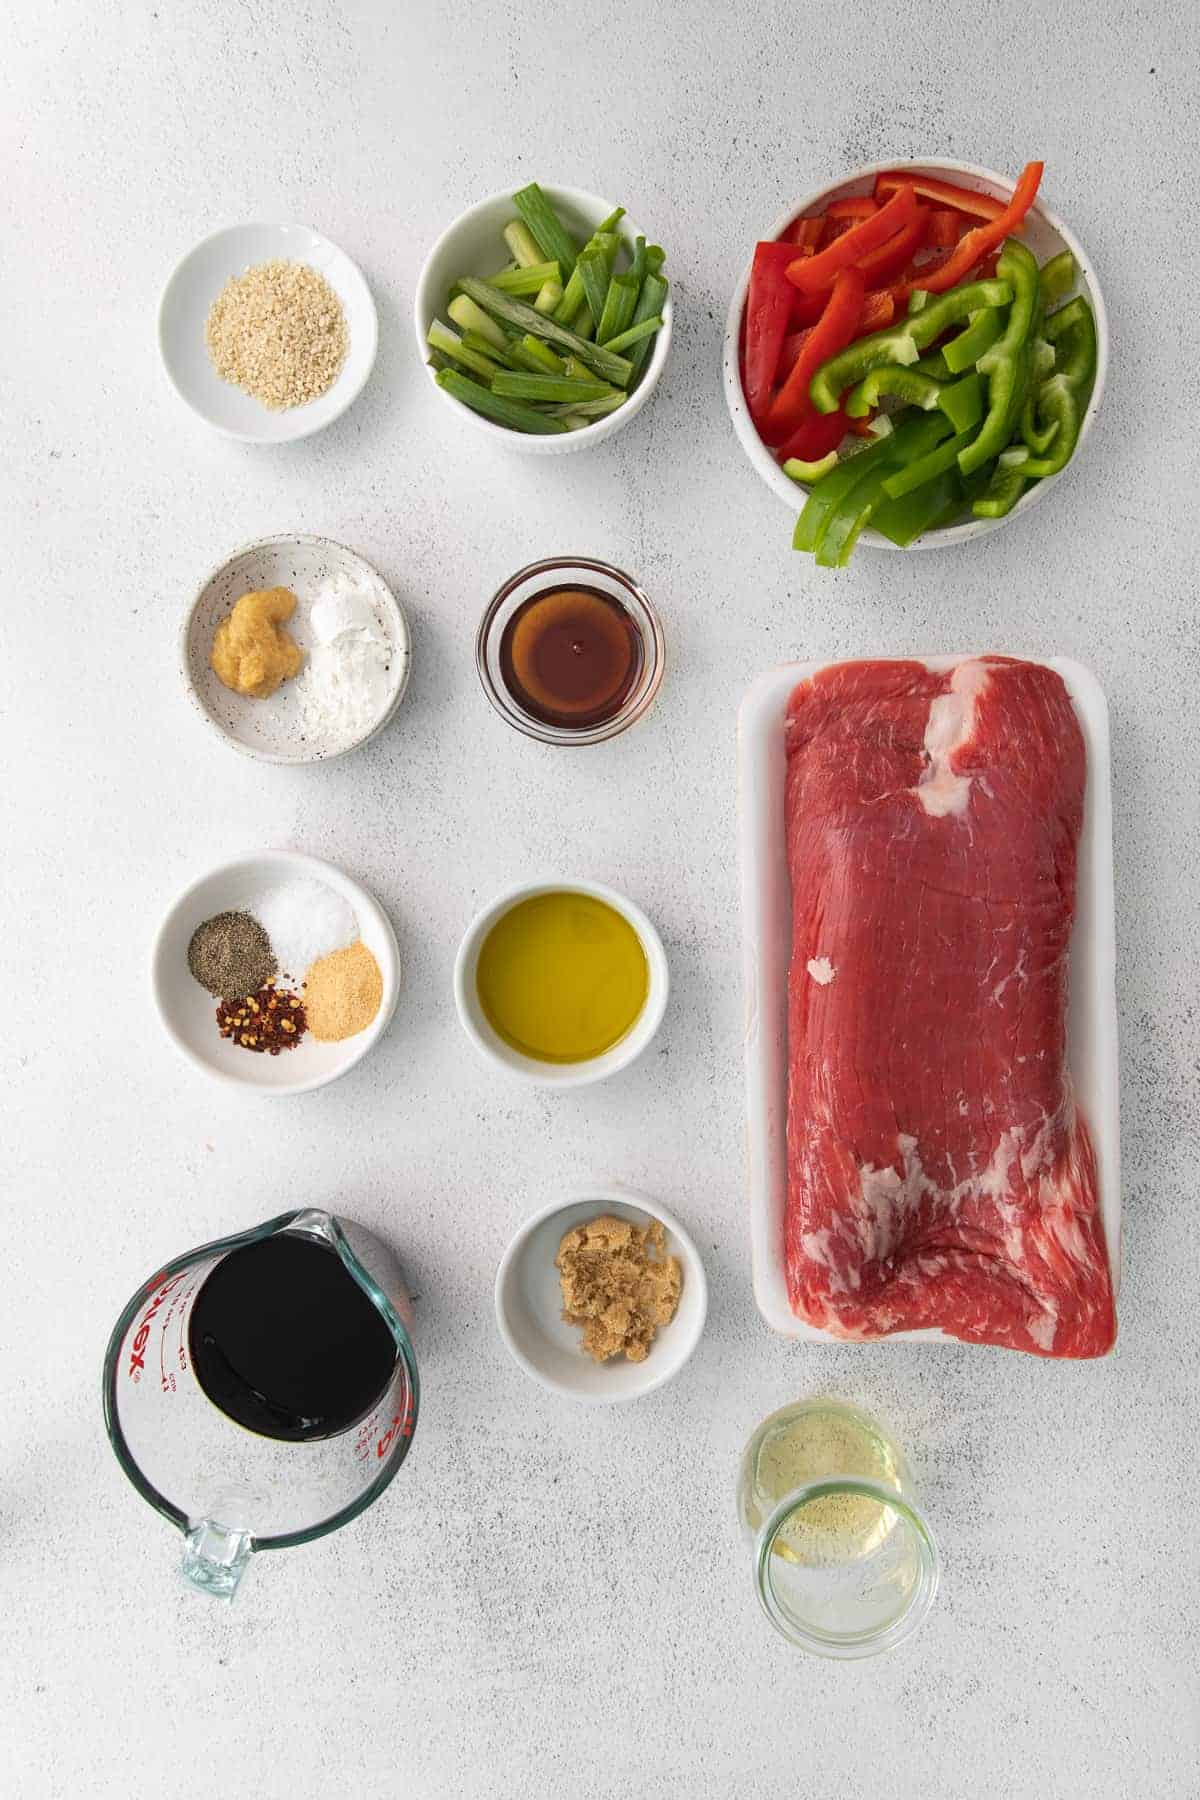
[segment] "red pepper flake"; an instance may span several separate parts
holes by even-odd
[[[215,1011],[220,1036],[254,1053],[276,1056],[282,1051],[295,1048],[307,1030],[307,1017],[303,1002],[298,995],[268,982],[254,994],[237,1001],[222,1001]]]

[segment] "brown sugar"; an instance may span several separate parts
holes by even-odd
[[[681,1293],[682,1275],[678,1258],[665,1254],[665,1231],[661,1222],[653,1218],[644,1226],[610,1215],[601,1215],[568,1231],[562,1238],[555,1261],[560,1274],[564,1321],[583,1327],[583,1352],[602,1362],[623,1353],[632,1363],[646,1360],[657,1330],[673,1319]]]

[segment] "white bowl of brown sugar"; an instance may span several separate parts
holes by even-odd
[[[371,371],[377,350],[378,324],[373,298],[362,274],[346,252],[307,226],[252,223],[223,228],[201,241],[176,265],[162,293],[158,317],[158,343],[168,380],[192,411],[219,433],[248,442],[280,443],[311,435],[339,417],[359,395]]]

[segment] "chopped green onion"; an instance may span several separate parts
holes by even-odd
[[[614,392],[594,400],[549,407],[550,413],[556,416],[571,416],[592,418],[604,416],[616,410],[625,403],[627,396],[615,390]]]
[[[540,262],[511,272],[503,272],[488,278],[488,283],[499,291],[522,296],[537,294],[543,285],[552,279],[557,281],[559,276],[559,265],[555,262]]]
[[[563,284],[557,279],[549,279],[543,285],[533,303],[535,311],[550,316],[554,315],[555,309],[563,294]]]
[[[575,266],[576,253],[575,246],[548,198],[538,184],[534,181],[513,196],[513,201],[536,243],[540,246],[545,257],[557,261],[565,275],[569,276]]]
[[[531,368],[536,372],[555,374],[567,373],[568,363],[543,343],[531,336],[525,336],[514,345],[513,352],[524,367]]]
[[[494,375],[501,373],[496,363],[488,357],[465,346],[462,340],[439,321],[435,320],[430,326],[427,333],[427,343],[435,350],[470,370],[486,383],[490,383]]]
[[[439,385],[462,403],[498,423],[525,432],[543,434],[562,433],[566,428],[561,419],[552,417],[521,401],[496,395],[469,378],[451,369],[439,371],[436,378]]]
[[[521,220],[517,219],[506,225],[503,233],[504,239],[518,267],[528,267],[541,263],[544,259],[543,253],[535,241],[528,228]]]
[[[484,335],[471,329],[462,330],[462,341],[466,348],[477,352],[489,358],[493,361],[511,368],[521,366],[515,356],[512,347],[506,343],[504,348],[499,347]]]
[[[608,252],[598,239],[581,253],[576,266],[582,280],[584,294],[592,319],[597,322],[601,320],[609,284],[613,259]]]
[[[614,275],[609,283],[602,312],[597,326],[596,341],[603,345],[629,328],[639,293],[640,283],[631,273],[622,275]]]
[[[539,314],[521,302],[496,292],[486,282],[465,275],[460,282],[466,295],[494,316],[576,355],[599,374],[623,387],[627,385],[633,371],[631,362],[581,338],[555,321]],[[649,278],[642,291],[651,285]],[[665,290],[665,282],[658,285]]]
[[[498,323],[486,312],[463,292],[456,296],[451,302],[448,309],[450,318],[462,331],[471,330],[488,339],[498,348],[504,348],[507,342],[505,334]]]
[[[607,341],[605,348],[618,353],[623,353],[643,340],[654,336],[662,328],[663,320],[659,314],[631,326],[619,335]]]
[[[660,258],[663,254],[656,246],[647,249],[647,265],[648,271],[636,304],[632,321],[633,326],[640,325],[650,318],[662,316],[669,288],[667,281],[657,273],[657,267],[661,267],[661,262],[655,266],[651,264],[656,251]],[[650,340],[649,335],[633,344],[629,358],[633,375],[639,373],[649,352]]]
[[[607,385],[564,375],[539,374],[497,370],[492,381],[492,392],[503,396],[532,401],[553,401],[563,403],[588,401],[608,397]]]

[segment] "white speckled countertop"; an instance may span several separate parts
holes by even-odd
[[[0,1322],[0,1764],[13,1797],[322,1800],[348,1795],[756,1800],[793,1792],[924,1800],[1189,1800],[1197,1791],[1197,942],[1200,938],[1195,499],[1199,477],[1194,356],[1197,18],[1165,0],[1008,11],[987,0],[583,8],[476,6],[18,0],[6,19],[0,431],[3,1074],[7,1248]],[[1114,723],[1126,1268],[1114,1358],[1077,1367],[958,1347],[807,1348],[772,1339],[753,1308],[745,1212],[734,816],[734,710],[751,677],[785,658],[975,648],[1080,656],[1108,690]],[[1030,517],[982,544],[911,558],[865,553],[832,578],[788,550],[788,520],[736,447],[719,390],[720,333],[730,287],[754,237],[795,196],[863,159],[950,154],[1005,169],[1045,156],[1047,201],[1074,225],[1102,274],[1115,344],[1106,409],[1079,465]],[[395,1241],[413,1274],[425,1395],[412,1458],[389,1494],[355,1525],[307,1549],[258,1559],[232,1608],[186,1592],[174,1573],[180,1543],[125,1483],[102,1432],[97,1381],[107,1331],[131,1290],[170,1254],[299,1202],[351,1212]],[[625,202],[668,246],[677,300],[675,347],[659,395],[627,433],[583,459],[499,456],[428,393],[408,324],[416,273],[434,235],[473,198],[532,177],[572,181]],[[332,857],[376,891],[396,923],[408,976],[392,1030],[355,1075],[295,1102],[271,1104],[205,1082],[164,1045],[147,999],[147,946],[168,897],[209,863],[269,843]],[[296,528],[355,546],[393,582],[414,626],[414,677],[396,723],[365,751],[329,767],[267,769],[225,751],[197,722],[175,682],[180,614],[209,568],[247,539]],[[927,1627],[891,1659],[834,1667],[791,1651],[758,1615],[732,1506],[737,1453],[766,1411],[822,1386],[875,1409],[906,1444],[944,1551],[943,1590]],[[155,365],[154,303],[175,257],[218,223],[259,216],[308,220],[360,261],[380,305],[381,356],[364,398],[324,435],[268,452],[220,441],[185,412]],[[577,1410],[528,1384],[500,1347],[490,1312],[494,1266],[518,1219],[588,1172],[643,1186],[691,1224],[712,1278],[709,1330],[683,1377],[629,1410]],[[469,915],[501,885],[541,868],[605,878],[644,904],[666,939],[675,995],[654,1052],[612,1084],[557,1097],[504,1086],[467,1052],[451,1006],[452,954]],[[578,550],[609,558],[640,576],[666,621],[669,675],[651,718],[608,748],[558,755],[517,737],[487,708],[473,672],[472,635],[486,595],[524,560]]]

